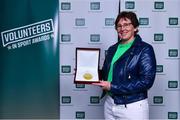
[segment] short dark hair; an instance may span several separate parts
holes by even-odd
[[[115,21],[115,29],[117,29],[117,25],[120,19],[122,19],[122,18],[126,20],[127,19],[129,19],[134,27],[135,28],[137,28],[139,26],[139,22],[135,13],[130,11],[123,11],[119,13]],[[139,31],[137,30],[135,33],[136,33]]]

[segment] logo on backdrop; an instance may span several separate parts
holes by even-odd
[[[10,49],[15,49],[19,48],[33,44],[44,41],[51,40],[49,39],[53,38],[53,23],[52,19],[47,19],[49,20],[46,20],[38,22],[24,26],[23,26],[16,28],[8,30],[1,32],[1,36],[3,45],[3,47],[7,47],[10,51]]]
[[[76,111],[76,119],[85,119],[85,111]]]
[[[178,112],[168,112],[168,119],[178,119]]]
[[[62,96],[62,104],[70,104],[71,102],[71,96]]]
[[[125,4],[125,8],[128,9],[134,9],[135,7],[135,2],[133,1],[126,1]]]

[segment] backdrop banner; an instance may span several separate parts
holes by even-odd
[[[103,111],[104,107],[104,99],[100,99],[102,91],[103,90],[99,87],[87,84],[74,84],[74,69],[76,66],[76,47],[100,48],[100,68],[101,70],[108,47],[117,42],[117,33],[114,27],[114,22],[119,11],[132,11],[136,13],[140,24],[138,33],[144,41],[152,45],[155,51],[157,61],[155,82],[152,87],[148,92],[149,112],[150,119],[161,120],[175,120],[180,119],[180,47],[180,11],[180,0],[59,0],[60,36],[60,119],[77,119],[100,120],[104,119],[104,115]]]
[[[0,41],[0,119],[19,119],[23,118],[34,119],[59,119],[59,55],[58,32],[58,12],[59,0],[51,0],[47,1],[41,0],[22,0],[18,1],[6,0],[1,0],[0,5],[0,34],[1,32]]]

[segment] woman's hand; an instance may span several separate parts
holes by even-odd
[[[92,85],[96,85],[102,87],[103,90],[109,91],[110,89],[111,83],[107,81],[101,81],[98,83],[92,83]]]

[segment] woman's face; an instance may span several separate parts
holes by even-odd
[[[117,26],[117,32],[119,37],[122,41],[122,43],[127,43],[134,39],[135,32],[137,29],[136,27],[135,29],[130,20],[130,19],[125,18],[127,19],[121,18],[118,23]]]

